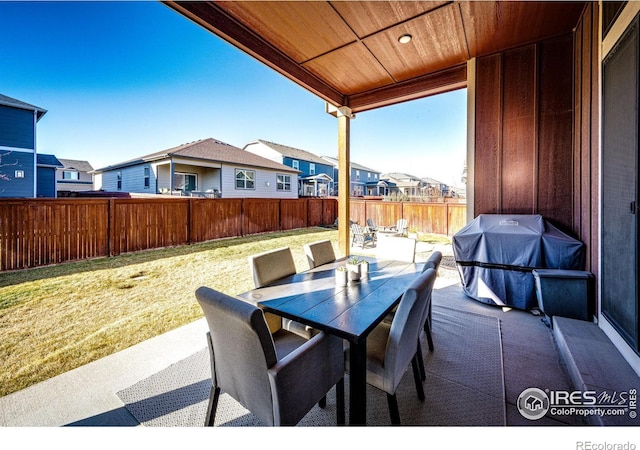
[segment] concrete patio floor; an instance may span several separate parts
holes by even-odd
[[[203,346],[207,325],[203,318],[187,325],[13,394],[0,398],[0,427],[66,427],[70,426],[111,427],[134,427],[139,425],[115,393],[147,377],[192,354]],[[433,306],[441,305],[475,313],[498,317],[501,321],[507,427],[521,427],[540,426],[565,427],[577,431],[574,426],[589,425],[588,421],[578,416],[567,416],[560,419],[546,417],[533,421],[522,416],[516,406],[518,396],[526,389],[534,387],[545,390],[576,390],[575,383],[570,374],[576,368],[569,368],[557,344],[558,336],[537,316],[528,311],[508,310],[474,301],[463,293],[457,271],[443,262],[433,293]],[[416,259],[422,261],[434,250],[441,250],[445,256],[451,256],[450,246],[438,246],[426,244],[417,248]],[[596,427],[581,428],[580,436],[588,436]],[[639,378],[632,376],[625,381],[635,383]],[[618,428],[616,438],[619,443],[623,436]],[[537,433],[538,444],[546,439]],[[619,389],[628,389],[635,386],[623,385]],[[617,371],[617,367],[609,367],[612,373]]]

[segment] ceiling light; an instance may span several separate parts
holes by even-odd
[[[412,36],[409,34],[404,34],[400,36],[398,40],[401,44],[405,44],[408,43],[412,40]]]

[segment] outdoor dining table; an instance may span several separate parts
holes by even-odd
[[[366,352],[367,336],[398,303],[403,293],[419,273],[423,264],[363,257],[369,262],[368,274],[356,282],[351,282],[346,286],[340,286],[336,284],[334,275],[336,267],[345,265],[346,258],[286,277],[272,284],[243,293],[238,296],[258,305],[265,311],[305,324],[329,334],[338,336],[346,340],[350,346],[349,358],[349,424],[354,425],[366,425]]]

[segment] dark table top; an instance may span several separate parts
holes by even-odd
[[[357,282],[351,282],[346,286],[338,286],[335,281],[335,267],[346,264],[344,259],[284,278],[273,284],[246,292],[239,296],[263,307],[264,311],[273,313],[305,324],[356,343],[362,342],[370,332],[399,301],[404,292],[422,268],[422,264],[377,259],[365,257],[369,264],[368,275]]]

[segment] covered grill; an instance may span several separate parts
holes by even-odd
[[[480,215],[453,236],[453,250],[465,294],[472,298],[485,303],[527,310],[537,306],[533,269],[551,269],[584,270],[585,260],[585,245],[561,231],[539,215]]]

